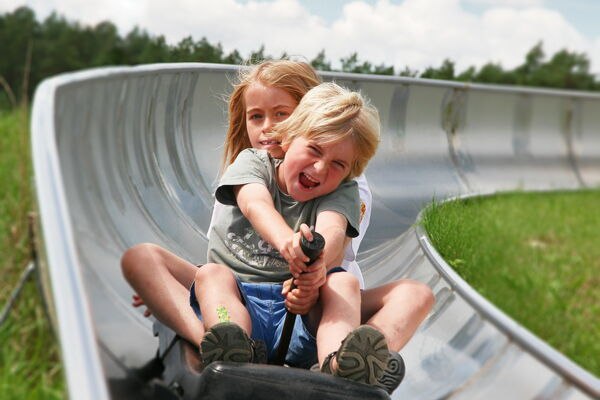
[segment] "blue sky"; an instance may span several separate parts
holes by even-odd
[[[600,72],[600,0],[595,0],[284,0],[104,0],[100,2],[84,0],[0,0],[0,13],[10,12],[20,5],[27,5],[35,10],[39,18],[44,18],[53,10],[69,19],[92,25],[104,20],[111,20],[124,35],[136,25],[155,35],[163,35],[172,45],[188,35],[198,40],[204,36],[213,44],[220,43],[226,52],[238,49],[244,57],[264,44],[266,53],[276,57],[284,53],[312,60],[322,49],[334,67],[338,67],[340,59],[357,52],[360,60],[378,64],[392,65],[399,71],[405,68],[421,71],[429,66],[439,66],[446,58],[454,61],[459,72],[472,65],[478,67],[489,61],[499,63],[505,68],[512,68],[523,62],[526,52],[541,40],[545,53],[549,56],[562,49],[584,53],[590,58],[592,72]]]
[[[600,0],[545,0],[542,4],[548,8],[559,12],[572,24],[577,27],[583,34],[591,37],[596,36],[600,36]],[[331,22],[341,15],[343,4],[349,2],[346,0],[303,0],[299,2],[314,13],[322,16]],[[493,5],[493,2],[464,2],[465,9],[479,15],[486,9]],[[391,3],[400,4],[404,0],[390,0]],[[365,0],[366,3],[375,4],[378,0]]]

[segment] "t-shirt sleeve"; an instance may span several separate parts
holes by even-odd
[[[357,183],[353,180],[350,181],[344,182],[333,192],[321,198],[317,207],[317,214],[323,211],[334,211],[344,215],[348,223],[346,230],[346,236],[353,238],[359,235],[360,213],[360,200]]]
[[[270,160],[267,152],[254,149],[244,149],[235,160],[226,170],[219,182],[215,195],[217,201],[226,205],[236,205],[236,201],[233,189],[235,186],[252,183],[261,183],[268,187],[270,180],[271,170],[268,168]]]
[[[344,256],[344,261],[354,261],[360,245],[360,244],[366,232],[370,222],[370,218],[372,207],[372,195],[368,183],[364,174],[354,179],[357,182],[360,199],[360,217],[359,235],[352,240],[350,245],[347,245]]]

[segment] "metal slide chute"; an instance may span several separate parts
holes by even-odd
[[[151,322],[129,304],[132,291],[120,274],[120,256],[128,247],[141,242],[154,242],[195,263],[205,262],[206,238],[226,126],[226,106],[222,99],[230,90],[237,66],[186,63],[103,68],[56,76],[43,82],[36,91],[31,126],[36,191],[44,246],[44,264],[51,281],[51,296],[71,398],[103,399],[162,396],[139,379],[139,372],[154,360],[159,345]],[[391,398],[582,399],[600,397],[600,381],[511,320],[478,295],[449,268],[430,245],[424,232],[414,225],[421,209],[432,200],[515,189],[532,190],[574,189],[600,186],[600,96],[587,93],[476,85],[430,80],[334,73],[322,76],[363,92],[379,110],[382,123],[382,144],[366,173],[375,200],[370,225],[358,258],[369,287],[400,278],[412,278],[429,284],[437,299],[433,310],[402,353],[407,365],[407,377]]]

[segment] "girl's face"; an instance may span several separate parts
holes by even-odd
[[[336,144],[319,145],[302,137],[297,137],[289,145],[284,146],[285,156],[277,171],[277,182],[280,189],[296,200],[303,202],[333,192],[348,175],[355,157],[354,143],[350,137]]]
[[[258,149],[264,149],[269,151],[273,157],[282,158],[283,154],[281,150],[280,143],[265,136],[271,129],[274,124],[282,121],[288,118],[298,104],[294,98],[287,92],[283,89],[270,86],[266,86],[258,82],[249,85],[245,90],[244,97],[246,108],[246,119],[247,133],[252,147]]]

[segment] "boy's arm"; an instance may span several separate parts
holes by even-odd
[[[259,235],[275,248],[290,265],[290,270],[295,277],[308,269],[304,263],[309,259],[299,250],[299,246],[293,246],[294,241],[299,242],[299,233],[295,234],[278,211],[275,208],[270,194],[268,190],[263,184],[257,183],[248,183],[250,184],[238,185],[233,188],[237,204],[243,214],[249,221]]]
[[[343,259],[345,247],[349,239],[346,235],[347,221],[345,216],[335,211],[323,211],[318,214],[316,222],[315,230],[325,237],[325,247],[323,251],[323,260],[327,270],[340,265]]]
[[[343,259],[345,246],[349,243],[350,238],[346,236],[346,232],[347,220],[345,216],[335,211],[323,211],[318,214],[316,222],[315,231],[319,232],[325,239],[325,247],[320,257],[311,265],[307,267],[307,272],[293,280],[297,287],[291,294],[297,296],[299,303],[303,297],[309,297],[313,295],[312,292],[315,288],[320,288],[325,282],[327,271],[333,268],[341,265]],[[289,291],[284,288],[284,296]],[[310,238],[305,233],[305,237]],[[290,301],[291,297],[286,297]]]

